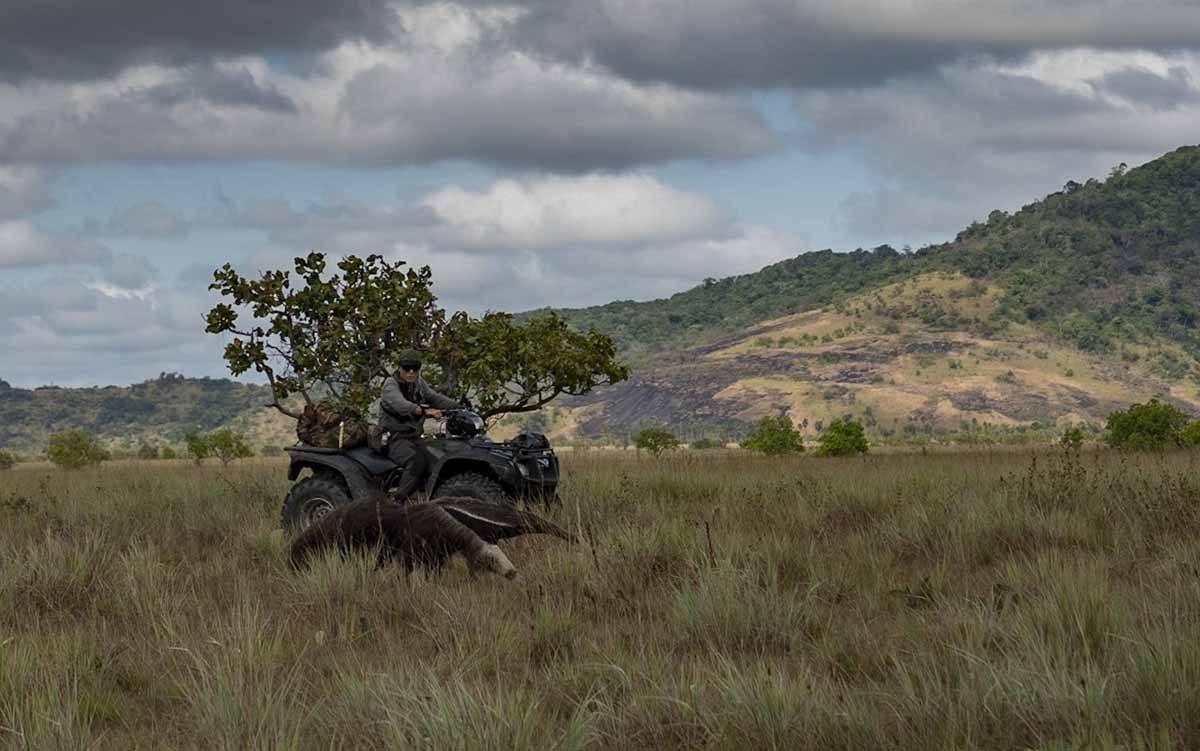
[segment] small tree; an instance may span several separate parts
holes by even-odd
[[[1153,398],[1145,404],[1133,404],[1129,408],[1111,413],[1107,418],[1105,440],[1111,447],[1144,450],[1158,450],[1185,446],[1185,432],[1189,427],[1189,418],[1183,411],[1173,405],[1161,403]]]
[[[803,439],[801,433],[794,428],[791,419],[785,415],[776,417],[765,417],[756,422],[743,441],[741,445],[745,448],[762,452],[769,455],[778,455],[803,451]]]
[[[849,456],[866,453],[868,449],[868,444],[862,424],[854,420],[834,420],[820,436],[817,456]]]
[[[159,451],[156,447],[148,443],[143,443],[138,450],[137,458],[144,460],[155,460],[159,458]]]
[[[83,429],[74,429],[56,433],[50,436],[47,452],[47,456],[52,463],[67,469],[76,469],[106,461],[110,458],[110,454],[93,436]]]
[[[12,453],[6,450],[0,449],[0,470],[8,470],[15,466],[17,462],[17,457]]]
[[[704,450],[718,448],[723,444],[715,439],[707,437],[701,437],[689,443],[689,448],[699,450]]]
[[[1069,428],[1065,429],[1061,437],[1061,443],[1066,449],[1073,450],[1081,449],[1084,438],[1084,432],[1079,426],[1074,426]]]
[[[206,436],[201,436],[196,430],[185,434],[186,451],[193,459],[198,466],[204,459],[213,455],[212,447]]]
[[[537,411],[559,395],[582,395],[597,386],[627,379],[629,369],[617,361],[616,344],[605,334],[574,331],[554,312],[516,322],[511,314],[490,312],[477,319],[464,312],[449,315],[436,304],[429,266],[414,270],[401,261],[390,262],[378,255],[342,257],[331,274],[323,253],[294,258],[294,270],[267,270],[256,279],[243,277],[228,264],[215,271],[212,288],[230,301],[217,304],[206,314],[207,332],[233,337],[225,346],[224,357],[232,375],[252,370],[264,374],[274,393],[273,407],[296,419],[301,414],[292,397],[301,397],[307,405],[321,398],[330,399],[350,415],[365,415],[400,350],[413,347],[429,353],[425,376],[452,397],[468,397],[484,418],[504,413]]]
[[[224,465],[235,459],[251,457],[253,453],[243,435],[234,432],[227,428],[209,434],[205,439],[208,445],[211,454],[216,456]]]
[[[169,446],[164,446],[161,450],[160,457],[165,460],[173,460],[177,458],[177,453],[173,447]]]
[[[662,428],[650,427],[641,429],[634,437],[634,444],[638,450],[646,450],[656,456],[665,450],[676,449],[679,445],[679,440],[675,435]]]

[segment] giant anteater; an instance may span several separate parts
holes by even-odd
[[[499,540],[530,533],[550,534],[572,542],[574,537],[549,521],[529,512],[506,505],[463,497],[444,497],[431,501],[399,505],[380,498],[366,499],[342,506],[322,518],[303,531],[292,544],[290,557],[293,568],[304,568],[312,557],[332,548],[345,553],[355,549],[379,548],[378,566],[395,563],[410,571],[417,566],[437,570],[455,553],[463,553],[472,572],[489,571],[512,579],[517,570],[495,543]]]

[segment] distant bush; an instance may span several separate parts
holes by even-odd
[[[187,453],[197,465],[212,455],[212,448],[206,437],[194,431],[186,434],[185,439],[186,449]]]
[[[1065,429],[1060,439],[1061,444],[1066,448],[1071,449],[1077,449],[1081,448],[1084,438],[1084,432],[1080,427],[1076,426]]]
[[[155,460],[159,458],[159,452],[158,448],[148,443],[143,443],[139,448],[137,454],[137,458],[144,460]]]
[[[1190,422],[1187,426],[1181,433],[1181,437],[1183,445],[1191,447],[1200,447],[1200,418]]]
[[[56,433],[50,436],[47,452],[48,460],[63,468],[76,469],[106,461],[110,458],[110,454],[93,436],[83,429],[73,429]]]
[[[165,445],[160,452],[160,458],[166,460],[171,460],[176,459],[178,455],[174,448]]]
[[[694,449],[702,450],[718,448],[724,445],[723,443],[715,439],[703,437],[689,442],[689,448]]]
[[[17,457],[9,451],[0,449],[0,470],[8,470],[15,466],[17,462]]]
[[[801,433],[793,427],[791,419],[785,415],[777,417],[765,417],[756,422],[741,444],[745,448],[771,455],[803,452],[803,439]]]
[[[680,445],[677,437],[665,429],[651,427],[640,430],[633,438],[634,444],[638,450],[646,450],[656,456],[665,450],[675,449]]]
[[[819,437],[819,447],[817,451],[817,456],[849,456],[866,453],[869,445],[865,435],[863,425],[855,420],[834,420]]]
[[[227,428],[209,434],[203,438],[207,444],[209,455],[215,456],[225,465],[236,459],[250,457],[254,453],[242,435]]]
[[[1107,418],[1105,440],[1111,447],[1144,450],[1160,450],[1187,445],[1185,435],[1192,436],[1189,416],[1174,405],[1162,403],[1155,398],[1144,404],[1133,404],[1129,408],[1111,413]]]

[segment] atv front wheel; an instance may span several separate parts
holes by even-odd
[[[511,504],[513,499],[503,486],[495,480],[485,475],[473,472],[464,472],[453,476],[438,485],[433,494],[433,498],[444,497],[471,497],[479,500],[500,503]]]
[[[335,509],[350,502],[350,497],[346,489],[341,483],[331,479],[313,476],[305,479],[293,486],[284,503],[281,514],[281,527],[296,532],[302,531]]]

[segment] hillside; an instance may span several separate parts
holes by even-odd
[[[494,427],[500,436],[524,426],[547,430],[553,437],[625,440],[642,425],[666,425],[684,436],[738,437],[755,418],[787,413],[812,436],[833,417],[861,418],[875,437],[954,432],[966,436],[1082,422],[1097,425],[1113,408],[1157,395],[1195,414],[1200,408],[1200,147],[1185,147],[1131,171],[1118,166],[1106,181],[1069,182],[1060,190],[1011,214],[999,211],[960,232],[953,241],[903,253],[885,245],[872,250],[809,252],[746,275],[711,280],[670,298],[558,311],[576,327],[612,333],[635,372],[630,381],[552,406],[545,414],[512,418]],[[125,388],[20,390],[0,385],[0,446],[39,450],[53,430],[80,426],[124,446],[143,439],[178,441],[187,430],[231,425],[261,444],[288,444],[294,439],[290,422],[260,405],[269,401],[266,388],[227,381],[170,376]]]
[[[63,429],[84,428],[114,446],[132,448],[144,441],[167,444],[181,442],[185,433],[192,430],[206,431],[227,425],[247,434],[257,444],[285,445],[295,441],[293,424],[273,410],[262,406],[271,400],[268,387],[222,379],[186,378],[176,374],[163,374],[160,378],[126,387],[115,386],[84,388],[43,387],[31,390],[12,387],[0,380],[0,447],[26,451],[43,451],[50,434]]]
[[[752,418],[785,412],[815,433],[817,423],[848,414],[865,420],[875,433],[973,431],[985,426],[1012,428],[1061,422],[1100,422],[1113,407],[1157,394],[1194,413],[1200,408],[1200,328],[1200,148],[1188,146],[1131,171],[1118,167],[1106,181],[1070,182],[1061,190],[1010,215],[999,210],[960,233],[954,241],[903,254],[888,247],[842,254],[826,251],[801,255],[747,275],[712,281],[664,300],[561,311],[575,326],[612,331],[638,367],[633,380],[568,403],[555,412],[551,430],[561,436],[626,436],[642,424],[668,424],[686,435],[736,436]]]
[[[1107,181],[1068,182],[1064,189],[1013,214],[995,210],[984,223],[972,224],[953,241],[903,254],[887,246],[841,254],[828,250],[805,254],[769,266],[756,273],[714,280],[665,299],[646,302],[619,301],[590,308],[558,311],[582,329],[591,327],[614,334],[625,350],[637,354],[696,343],[761,321],[816,308],[893,281],[933,271],[957,272],[1000,285],[1005,294],[996,314],[1003,321],[1032,322],[1044,330],[1074,340],[1087,350],[1102,350],[1113,341],[1167,327],[1167,336],[1200,353],[1200,332],[1195,325],[1200,295],[1200,147],[1185,147],[1128,172],[1118,167]]]

